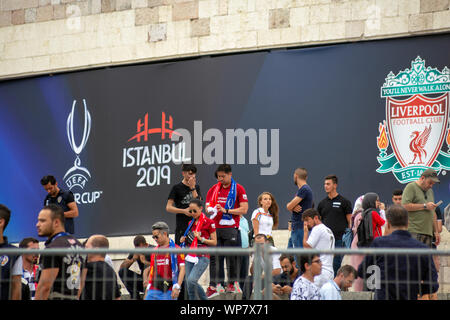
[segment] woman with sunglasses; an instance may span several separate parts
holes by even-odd
[[[183,246],[194,249],[209,246],[216,246],[217,244],[216,230],[214,221],[210,219],[202,212],[203,208],[202,200],[197,199],[192,199],[189,205],[189,213],[192,218],[184,235],[179,241],[185,245]],[[197,282],[207,268],[210,260],[209,255],[203,254],[198,254],[198,255],[190,253],[185,257],[186,279],[186,286],[188,294],[190,300],[207,300],[206,294],[202,287]]]

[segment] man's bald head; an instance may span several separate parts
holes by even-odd
[[[87,240],[85,248],[86,247],[88,249],[100,248],[109,249],[109,242],[105,235],[93,235]],[[98,255],[105,257],[106,253],[102,253]]]
[[[306,181],[308,176],[308,173],[306,168],[297,168],[294,173],[296,174],[299,179]]]

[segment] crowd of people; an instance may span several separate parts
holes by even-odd
[[[107,253],[85,254],[81,252],[67,255],[24,254],[20,256],[1,255],[0,286],[0,299],[71,300],[112,300],[121,298],[120,281],[126,287],[131,299],[158,300],[203,300],[219,298],[223,294],[234,294],[249,300],[255,295],[255,266],[264,271],[264,259],[240,255],[176,254],[131,254],[121,263],[117,274]],[[298,188],[293,199],[286,204],[286,209],[292,213],[289,223],[289,239],[287,248],[311,248],[321,250],[333,250],[337,248],[435,248],[439,245],[443,217],[435,201],[432,186],[440,180],[433,169],[424,170],[419,180],[410,183],[402,190],[395,190],[392,195],[392,204],[386,207],[376,193],[369,192],[359,197],[354,205],[338,192],[338,177],[330,174],[324,178],[325,198],[315,205],[312,189],[307,183],[308,173],[305,168],[297,168],[293,175],[294,183]],[[219,165],[215,172],[217,183],[210,188],[204,199],[196,179],[197,168],[192,164],[182,164],[182,182],[173,186],[167,200],[166,211],[176,215],[175,237],[171,240],[169,225],[161,220],[152,225],[152,237],[157,246],[150,245],[143,235],[135,236],[134,248],[178,248],[239,247],[246,248],[265,244],[277,248],[272,231],[278,228],[280,208],[273,194],[266,191],[257,197],[257,207],[251,215],[250,224],[245,216],[250,208],[245,188],[234,180],[231,165],[225,164]],[[343,255],[328,254],[308,255],[271,254],[272,299],[309,300],[341,300],[341,292],[353,287],[354,291],[374,291],[374,299],[436,299],[439,260],[437,256],[376,256],[350,255],[349,264],[342,264]],[[78,215],[78,209],[72,193],[61,189],[53,176],[45,176],[40,181],[47,193],[43,207],[38,216],[36,227],[40,237],[46,237],[45,248],[109,248],[109,241],[105,235],[91,235],[83,244],[74,237],[74,220]],[[13,247],[4,234],[12,213],[6,205],[0,204],[0,249]],[[33,249],[39,248],[39,240],[25,237],[18,247]],[[374,266],[380,269],[379,282],[371,287],[368,270]],[[209,283],[205,289],[198,281],[209,267]],[[263,272],[261,276],[261,293],[265,293]],[[131,267],[136,262],[140,272],[133,271]]]

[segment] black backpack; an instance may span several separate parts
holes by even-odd
[[[372,242],[374,238],[373,235],[372,214],[373,209],[370,208],[365,210],[362,214],[362,218],[360,223],[357,229],[357,233],[358,239],[357,246],[360,247],[369,247]]]

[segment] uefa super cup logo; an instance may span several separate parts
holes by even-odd
[[[85,147],[87,143],[89,137],[91,126],[91,117],[86,105],[86,101],[87,100],[83,99],[84,111],[84,127],[82,136],[80,144],[78,145],[75,140],[74,129],[74,117],[75,107],[78,101],[74,100],[73,102],[72,109],[68,117],[66,126],[69,143],[70,147],[74,152],[76,156],[74,162],[74,166],[67,171],[63,178],[70,191],[73,187],[78,186],[83,189],[86,183],[91,176],[90,172],[85,168],[81,166],[81,162],[80,155],[82,151]]]

